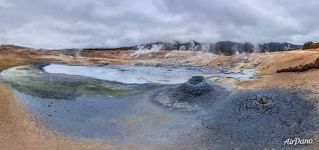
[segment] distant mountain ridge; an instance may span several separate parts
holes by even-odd
[[[281,43],[277,42],[273,42],[258,44],[254,44],[247,42],[239,43],[241,42],[226,41],[222,41],[214,43],[201,43],[194,40],[193,41],[187,42],[181,42],[177,41],[171,42],[158,42],[143,44],[136,46],[132,47],[133,49],[138,50],[140,49],[147,50],[147,49],[152,50],[156,49],[170,51],[174,50],[193,51],[197,51],[210,52],[215,54],[230,55],[246,53],[261,52],[267,52],[286,51],[291,50],[298,49],[302,48],[302,45],[299,45],[286,42]]]
[[[194,40],[193,41],[187,42],[181,42],[177,41],[171,42],[157,42],[145,44],[142,44],[134,47],[137,49],[143,48],[146,49],[151,49],[155,46],[161,46],[161,50],[165,50],[169,51],[176,50],[195,51],[205,51],[205,48],[207,48],[207,44],[203,43],[200,43]]]
[[[267,52],[286,51],[300,49],[304,46],[285,42],[281,43],[277,42],[271,42],[259,44],[253,44],[249,42],[244,42],[222,41],[214,43],[203,43],[193,40],[189,42],[172,41],[174,42],[156,42],[125,47],[105,48],[88,48],[80,49],[76,48],[72,49],[60,49],[58,50],[73,51],[91,51],[120,50],[136,50],[147,51],[149,50],[154,52],[162,50],[167,51],[179,50],[182,51],[197,51],[208,52],[213,53],[219,55],[231,55],[247,53],[260,52]],[[12,49],[22,49],[24,48],[29,49],[33,49],[25,47],[13,45],[1,45],[2,48],[9,47]]]
[[[300,49],[304,46],[300,45],[294,44],[286,42],[282,43],[276,42],[268,42],[270,43],[259,44],[259,48],[260,52],[268,52],[283,51],[299,49]]]

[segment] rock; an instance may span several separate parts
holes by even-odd
[[[164,67],[164,64],[158,63],[153,66],[155,67]]]
[[[103,63],[96,64],[97,67],[104,67],[110,64],[110,63],[105,62]]]

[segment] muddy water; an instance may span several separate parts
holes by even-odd
[[[78,75],[83,76],[90,77],[103,80],[114,81],[130,84],[135,83],[139,84],[146,83],[174,84],[184,83],[193,76],[216,77],[228,77],[238,79],[245,80],[252,78],[255,74],[255,70],[246,70],[242,72],[236,72],[216,73],[212,70],[206,67],[196,67],[174,66],[162,66],[158,67],[154,66],[146,66],[124,65],[111,65],[104,67],[77,66],[73,66],[61,64],[51,64],[44,67],[44,71],[54,74]]]

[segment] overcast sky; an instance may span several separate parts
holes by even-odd
[[[313,0],[199,0],[83,0],[0,0],[0,43],[7,43],[16,44],[38,48],[52,48],[109,47],[126,46],[149,42],[178,40],[185,41],[196,40],[202,42],[213,42],[224,40],[260,42],[278,41],[281,42],[286,41],[294,43],[301,44],[309,40],[319,40],[319,0]]]

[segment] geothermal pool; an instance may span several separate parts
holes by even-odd
[[[113,144],[130,143],[141,145],[156,149],[179,149],[184,145],[186,150],[191,147],[193,149],[203,149],[207,148],[206,142],[201,140],[205,129],[201,121],[208,116],[211,117],[210,112],[204,107],[195,111],[185,111],[176,107],[168,107],[160,104],[154,101],[154,97],[166,88],[170,88],[174,89],[189,80],[192,76],[217,77],[227,77],[242,80],[248,80],[255,77],[255,70],[245,70],[241,72],[232,71],[221,73],[211,68],[205,67],[183,66],[152,66],[130,65],[108,65],[103,67],[89,66],[76,66],[61,64],[50,64],[41,68],[40,70],[39,66],[23,66],[9,69],[1,73],[2,79],[11,84],[14,89],[14,93],[17,98],[37,121],[41,122],[49,129],[60,134],[76,138],[81,138]],[[215,85],[215,91],[219,91],[218,97],[214,98],[207,98],[207,106],[212,110],[217,110],[220,106],[222,101],[230,92],[220,86]],[[127,93],[133,91],[133,95],[117,95],[117,93]],[[196,109],[198,104],[192,104]]]
[[[177,84],[185,82],[193,76],[216,77],[225,77],[246,80],[253,78],[255,75],[255,70],[245,70],[242,72],[236,72],[216,73],[215,70],[212,70],[206,67],[180,66],[162,66],[158,67],[154,66],[147,66],[125,65],[109,65],[104,67],[82,66],[75,66],[60,64],[51,64],[44,67],[43,68],[44,71],[49,73],[56,74],[76,75],[95,78],[98,79],[110,81],[115,81],[128,84],[141,84],[148,83],[171,84]]]

